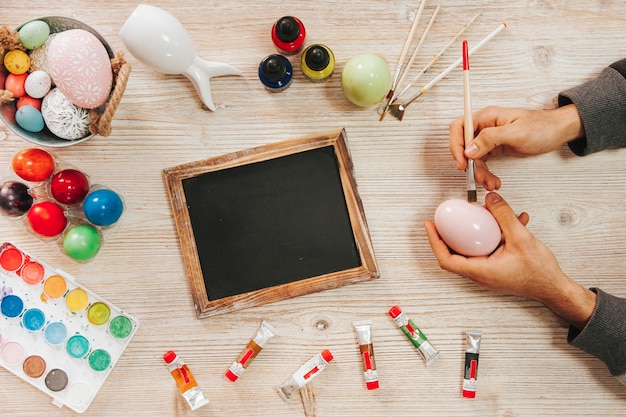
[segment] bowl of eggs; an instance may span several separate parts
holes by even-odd
[[[96,30],[79,21],[68,17],[50,16],[31,20],[10,31],[5,27],[1,36],[0,53],[2,57],[0,69],[0,118],[10,130],[25,139],[38,145],[50,147],[62,147],[81,143],[96,135],[107,136],[110,132],[110,123],[124,90],[130,67],[123,58],[115,54],[108,43]]]

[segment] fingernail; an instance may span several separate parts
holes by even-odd
[[[490,192],[486,197],[486,201],[491,204],[493,204],[497,203],[501,201],[501,196],[498,194],[494,192]]]
[[[465,153],[467,157],[471,158],[477,155],[478,153],[478,148],[475,144],[471,144],[467,149],[466,147]]]

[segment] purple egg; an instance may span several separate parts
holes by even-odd
[[[28,192],[30,188],[21,182],[13,181],[8,181],[0,185],[0,208],[5,215],[16,217],[27,213],[33,203],[33,197]]]

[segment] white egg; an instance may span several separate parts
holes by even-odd
[[[461,199],[452,199],[442,202],[436,210],[434,218],[437,231],[441,237],[451,249],[460,254],[467,256],[485,256],[491,254],[499,245],[501,238],[501,230],[493,215],[484,207],[476,203],[471,203]]]
[[[27,94],[31,97],[36,98],[43,98],[49,91],[51,87],[51,78],[45,71],[41,70],[37,70],[29,74],[25,82],[25,90]]]

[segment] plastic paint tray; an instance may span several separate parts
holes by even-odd
[[[138,327],[138,321],[115,306],[77,283],[72,277],[37,260],[10,243],[3,243],[0,247],[0,278],[2,282],[0,297],[0,365],[52,397],[54,404],[60,407],[64,405],[79,413],[87,409],[134,335]]]

